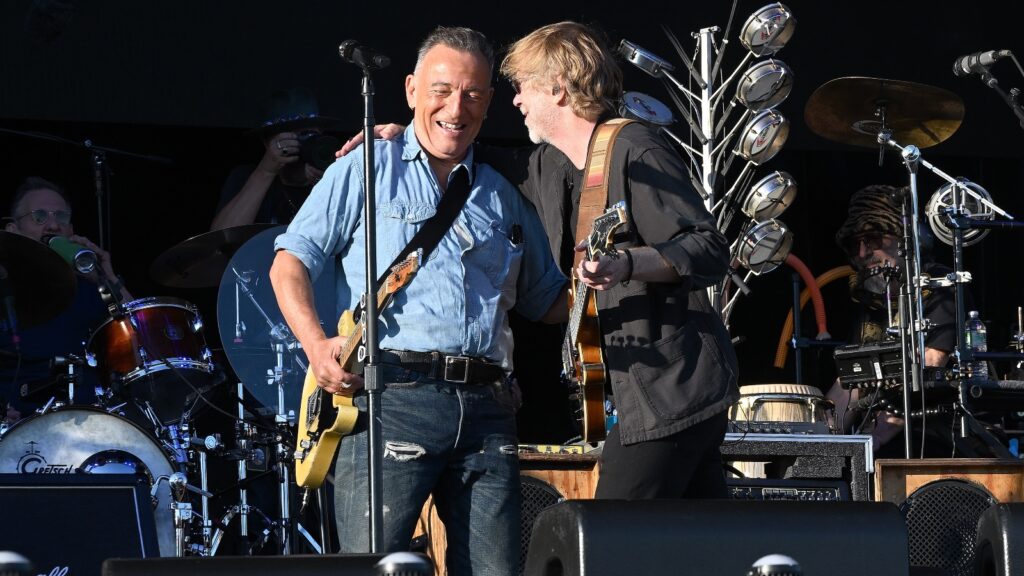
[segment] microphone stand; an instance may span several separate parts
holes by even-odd
[[[1020,91],[1016,88],[1011,89],[1009,94],[1002,90],[997,80],[986,67],[979,74],[980,78],[985,85],[992,89],[1001,97],[1018,119],[1021,127],[1024,128],[1024,110],[1017,101]]]
[[[366,288],[363,298],[363,313],[360,320],[363,324],[364,387],[368,401],[368,462],[370,553],[377,553],[383,547],[383,528],[382,469],[383,465],[382,436],[380,419],[381,397],[384,386],[381,377],[377,331],[378,315],[376,298],[377,290],[375,195],[375,172],[373,127],[375,123],[373,103],[374,89],[370,66],[363,65],[362,93],[364,100],[364,189],[365,193],[364,214],[366,256],[365,268]]]

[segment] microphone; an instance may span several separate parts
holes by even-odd
[[[992,50],[990,51],[978,52],[963,56],[956,59],[953,66],[953,72],[955,76],[960,77],[968,76],[975,73],[982,74],[987,72],[987,67],[993,64],[998,60],[1013,54],[1008,50]]]
[[[366,70],[381,69],[386,68],[390,63],[390,59],[386,56],[367,46],[361,44],[356,40],[350,39],[342,42],[339,46],[339,54],[341,58],[347,62],[360,66]]]
[[[0,296],[2,296],[4,313],[7,321],[7,328],[11,335],[11,341],[16,351],[20,350],[20,337],[17,326],[17,318],[15,310],[13,289],[10,284],[8,271],[0,264]]]
[[[61,256],[80,273],[87,274],[94,270],[98,261],[98,257],[94,251],[84,246],[71,241],[67,238],[62,236],[49,235],[41,238],[47,245]]]

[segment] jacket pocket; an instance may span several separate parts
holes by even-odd
[[[630,372],[643,398],[653,412],[663,419],[679,419],[694,414],[721,399],[727,388],[722,382],[727,382],[735,377],[733,369],[720,350],[710,328],[697,314],[674,333],[653,343],[647,347],[641,347],[633,351]]]

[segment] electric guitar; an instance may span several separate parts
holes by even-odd
[[[298,485],[308,489],[320,488],[325,479],[337,448],[343,436],[350,433],[355,425],[359,411],[354,405],[352,397],[327,393],[319,387],[311,365],[305,377],[300,404],[300,411],[294,456],[296,481]],[[376,303],[378,311],[383,310],[390,302],[394,294],[411,281],[419,267],[419,251],[414,251],[392,268],[377,290]],[[345,310],[338,322],[338,335],[349,335],[338,359],[340,366],[348,372],[354,371],[356,352],[361,346],[363,338],[363,323],[356,323],[352,310]]]
[[[569,319],[562,347],[563,378],[569,386],[573,412],[580,429],[580,434],[584,442],[593,443],[604,439],[606,434],[604,399],[606,376],[601,345],[602,337],[598,319],[598,312],[593,290],[577,278],[574,270],[569,296]],[[593,261],[603,254],[616,252],[612,242],[612,233],[627,222],[626,202],[618,202],[595,220],[587,241],[585,260]]]

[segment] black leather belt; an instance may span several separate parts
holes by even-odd
[[[491,384],[504,381],[505,372],[500,365],[465,356],[452,356],[443,354],[439,352],[419,352],[399,350],[380,350],[381,363],[401,366],[405,369],[426,374],[431,378],[456,383],[479,385]]]

